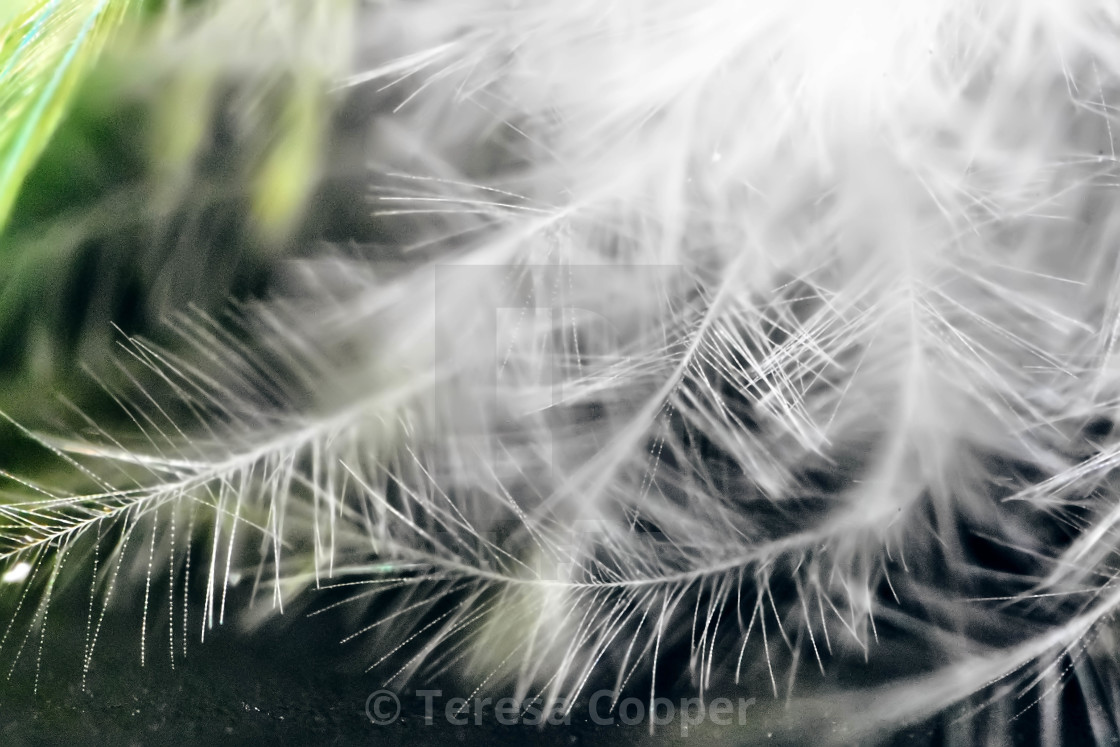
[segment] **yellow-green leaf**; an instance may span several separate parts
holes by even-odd
[[[322,91],[315,81],[302,80],[286,101],[276,137],[259,167],[255,180],[252,207],[252,212],[257,230],[266,241],[274,243],[284,241],[296,225],[317,182],[324,135],[321,113],[323,108]]]
[[[0,17],[0,169],[0,232],[6,226],[23,181],[44,149],[66,112],[77,85],[94,62],[110,36],[135,4],[135,0],[22,0],[14,14]]]

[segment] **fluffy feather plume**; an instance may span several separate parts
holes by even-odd
[[[674,685],[685,675],[701,693],[731,688],[797,703],[789,713],[843,713],[839,742],[943,714],[951,741],[1007,739],[1007,718],[1036,718],[1042,744],[1062,741],[1065,693],[1081,693],[1080,717],[1100,742],[1120,734],[1120,673],[1113,660],[1117,534],[1116,341],[1120,333],[1119,226],[1109,207],[1117,172],[1113,101],[1120,89],[1120,13],[1112,3],[1056,0],[789,2],[651,0],[425,1],[323,11],[360,17],[357,65],[331,82],[331,96],[373,99],[362,152],[379,239],[284,263],[269,298],[221,318],[186,313],[165,345],[134,338],[106,390],[131,425],[117,430],[86,416],[65,436],[22,431],[73,473],[48,484],[9,474],[13,491],[28,496],[1,506],[0,551],[16,581],[4,651],[20,658],[35,632],[42,641],[55,582],[69,572],[90,582],[86,669],[115,588],[129,581],[143,590],[142,657],[156,618],[169,630],[173,659],[192,634],[226,618],[225,589],[245,576],[279,608],[327,593],[317,611],[361,610],[355,633],[392,686],[450,670],[483,687],[560,700],[602,681],[622,694]],[[310,194],[325,126],[296,106],[251,191],[250,214],[273,240],[290,236]],[[862,671],[858,688],[841,673]]]

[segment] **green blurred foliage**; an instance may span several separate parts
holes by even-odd
[[[327,163],[335,101],[329,93],[330,76],[313,48],[303,56],[274,43],[253,60],[239,48],[222,47],[222,33],[240,22],[266,38],[270,26],[254,21],[265,9],[215,3],[164,1],[137,6],[149,20],[121,31],[96,65],[89,65],[66,105],[66,112],[20,189],[7,230],[0,239],[0,408],[21,419],[38,417],[56,390],[86,408],[98,408],[100,385],[77,365],[88,366],[97,377],[113,376],[112,343],[124,332],[170,341],[165,317],[194,308],[213,315],[233,301],[262,294],[274,263],[310,245],[325,224],[322,177]],[[310,19],[322,23],[344,17],[345,3],[333,4],[329,15],[293,2],[285,5],[289,31],[300,31]],[[364,183],[347,183],[345,199],[362,203]]]
[[[0,25],[0,231],[7,224],[23,183],[68,111],[74,94],[108,42],[137,8],[136,0],[24,0],[16,11]]]

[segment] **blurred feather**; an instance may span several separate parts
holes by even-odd
[[[247,578],[280,609],[324,598],[317,612],[350,613],[386,685],[453,671],[478,685],[557,701],[602,682],[616,694],[681,686],[784,698],[796,730],[838,722],[837,742],[925,719],[943,719],[947,734],[983,743],[1007,736],[1007,718],[1060,713],[1074,690],[1091,734],[1102,742],[1120,733],[1114,635],[1117,492],[1117,224],[1109,207],[1116,176],[1113,97],[1120,91],[1119,15],[1109,2],[822,2],[506,2],[429,0],[315,16],[285,5],[309,71],[288,89],[268,74],[237,114],[279,113],[275,128],[249,129],[249,178],[238,182],[251,231],[271,245],[323,239],[320,256],[277,263],[269,295],[221,317],[201,309],[176,316],[176,336],[158,343],[131,336],[112,375],[97,374],[121,427],[76,406],[60,437],[10,423],[67,476],[4,475],[17,500],[1,507],[0,554],[14,580],[13,642],[0,644],[18,662],[33,632],[42,640],[57,579],[89,582],[85,669],[117,583],[143,587],[139,650],[145,659],[159,579],[173,661],[194,624],[203,633],[226,618],[226,591]],[[372,216],[360,232],[302,233],[332,141],[324,79],[373,102],[357,116],[361,142],[334,158],[358,163]],[[177,171],[187,186],[201,132],[171,122],[158,171]],[[230,9],[175,40],[197,51],[229,29],[256,28],[257,16]],[[168,96],[179,113],[198,92],[209,110],[214,79],[187,76]],[[341,63],[333,43],[345,18],[362,19],[357,62]],[[1038,741],[1057,744],[1063,731],[1045,726]],[[226,61],[283,69],[278,60]]]

